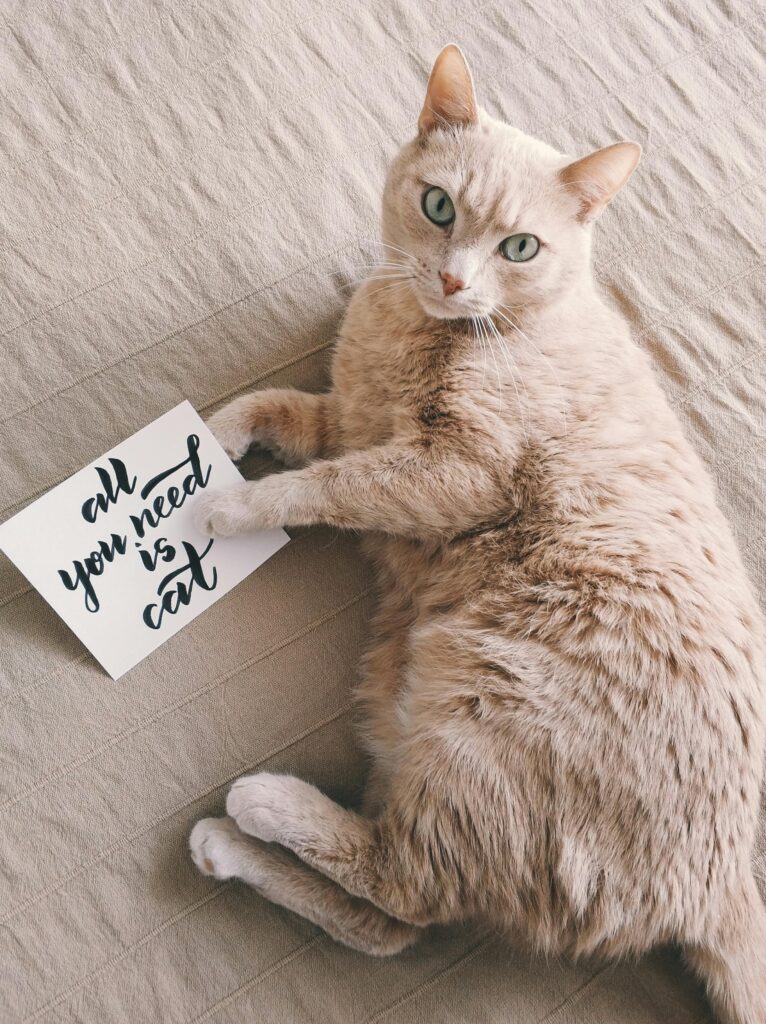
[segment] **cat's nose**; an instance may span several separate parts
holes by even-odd
[[[453,295],[457,291],[464,289],[466,286],[464,280],[442,270],[439,274],[443,284],[443,292],[445,296]]]

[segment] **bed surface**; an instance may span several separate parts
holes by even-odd
[[[329,349],[350,287],[371,257],[385,163],[414,129],[430,63],[445,41],[464,46],[486,108],[574,155],[628,137],[644,145],[645,157],[630,186],[603,218],[595,248],[598,279],[655,360],[660,380],[714,477],[761,598],[766,599],[764,278],[764,16],[757,4],[722,0],[625,2],[328,2],[88,0],[6,0],[0,20],[0,467],[2,520],[185,397],[204,414],[247,388],[287,384],[314,390],[326,386]],[[317,528],[301,532],[266,565],[119,681],[113,682],[7,560],[0,560],[0,1020],[95,1024],[492,1021],[525,1024],[699,1024],[710,1020],[703,997],[672,951],[622,965],[544,963],[474,934],[445,929],[396,959],[373,960],[334,944],[315,928],[237,884],[218,885],[194,871],[184,844],[195,819],[221,810],[228,783],[253,767],[296,772],[348,802],[357,798],[365,769],[353,733],[350,696],[371,605],[370,580],[353,537]],[[244,462],[245,476],[262,471],[267,462],[254,454]],[[757,871],[766,879],[766,837],[761,835]]]

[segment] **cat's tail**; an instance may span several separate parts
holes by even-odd
[[[751,875],[740,897],[729,902],[716,934],[707,939],[705,943],[685,947],[686,960],[705,983],[712,1003],[722,1024],[766,1024],[766,911]]]

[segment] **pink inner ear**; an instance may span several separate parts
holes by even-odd
[[[424,105],[418,121],[419,130],[424,133],[444,125],[462,125],[475,123],[478,117],[476,102],[471,75],[462,52],[453,44],[449,44],[441,52],[437,58],[430,76]]]
[[[585,222],[595,219],[607,204],[625,184],[637,165],[641,154],[641,148],[635,143],[624,142],[615,144],[597,151],[565,167],[560,173],[561,182],[580,200],[580,212],[577,219]]]
[[[438,108],[448,120],[471,120],[474,113],[470,98],[465,93],[465,83],[456,76],[454,72],[450,72],[449,76],[445,76],[443,80],[439,82],[440,93],[434,97]]]

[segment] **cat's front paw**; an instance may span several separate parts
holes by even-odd
[[[211,490],[200,495],[193,506],[192,514],[195,527],[202,533],[210,536],[227,537],[239,534],[253,528],[248,500],[248,491],[252,484],[244,483],[236,486]]]
[[[234,822],[229,818],[211,818],[202,819],[196,823],[189,837],[189,844],[192,860],[201,873],[214,877],[219,880],[225,880],[234,877],[237,873],[239,848],[244,838]]]
[[[249,531],[292,525],[301,525],[300,484],[291,480],[291,474],[275,474],[254,482],[246,482],[232,487],[213,490],[200,496],[194,505],[193,516],[195,525],[202,533],[213,536],[228,537]],[[297,520],[293,523],[289,522],[291,517]]]
[[[246,395],[234,400],[211,416],[205,423],[228,456],[235,461],[240,460],[255,441],[255,432],[252,396]]]

